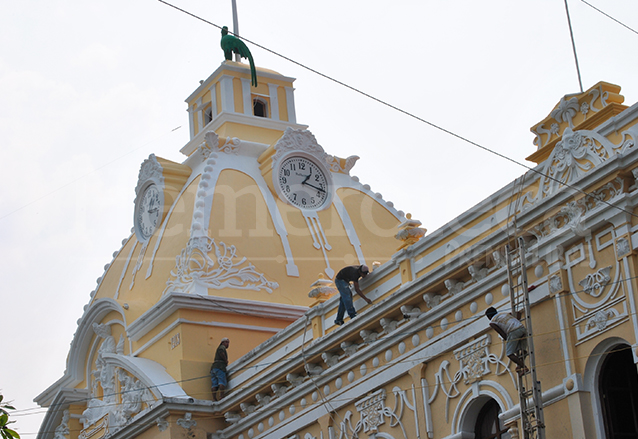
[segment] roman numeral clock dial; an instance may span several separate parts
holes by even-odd
[[[297,208],[308,210],[319,210],[327,206],[332,189],[327,171],[321,166],[309,158],[301,156],[289,156],[281,161],[279,165],[275,183],[281,198]]]

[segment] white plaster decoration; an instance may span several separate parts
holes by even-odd
[[[163,169],[161,165],[154,154],[150,154],[148,158],[141,164],[139,173],[138,174],[138,181],[137,185],[135,189],[136,196],[139,195],[141,190],[145,184],[148,180],[153,180],[159,185],[164,185]]]
[[[488,273],[488,269],[483,266],[483,264],[473,264],[468,266],[468,271],[472,278],[475,282],[478,282],[482,280],[486,277]]]
[[[236,412],[230,411],[224,413],[224,417],[226,422],[232,424],[239,422],[242,418],[240,414]]]
[[[176,266],[171,272],[172,279],[167,280],[167,286],[163,293],[165,295],[173,292],[207,294],[207,289],[219,289],[228,288],[261,291],[262,290],[270,293],[279,286],[276,282],[268,281],[262,273],[257,272],[255,267],[247,261],[245,257],[240,258],[236,254],[236,249],[234,245],[228,246],[223,242],[218,243],[213,239],[207,236],[191,237],[186,247],[176,259]],[[216,261],[208,255],[214,250]]]
[[[324,298],[326,299],[338,293],[338,291],[331,280],[325,279],[324,280],[323,275],[320,275],[320,278],[311,285],[311,289],[308,294],[308,297],[313,298]]]
[[[595,298],[599,297],[602,293],[604,287],[611,281],[611,277],[609,276],[612,266],[610,266],[600,269],[593,273],[587,274],[585,278],[578,283],[583,289],[584,292]]]
[[[188,413],[185,413],[183,418],[179,418],[177,421],[177,425],[178,425],[187,430],[191,429],[197,425],[196,421],[192,419],[192,413],[186,412]]]
[[[330,386],[329,385],[325,385],[323,388],[323,392],[326,396],[330,394],[331,392]]]
[[[624,181],[618,177],[578,200],[569,202],[558,213],[529,230],[537,239],[541,243],[545,238],[568,226],[575,233],[585,236],[587,232],[582,224],[583,217],[589,212],[600,205],[602,201],[609,202],[623,193]]]
[[[258,430],[261,434],[264,430],[264,424],[260,422],[257,427]]]
[[[55,429],[54,435],[53,439],[67,439],[67,437],[70,433],[70,430],[68,424],[70,416],[69,410],[64,410],[63,413],[62,419],[59,425]]]
[[[430,339],[434,336],[434,331],[432,327],[430,326],[426,328],[426,336],[429,340]]]
[[[162,432],[168,429],[169,425],[169,423],[166,419],[158,418],[156,419],[156,423],[160,432]]]
[[[440,294],[436,294],[434,293],[430,292],[423,295],[423,299],[427,306],[431,309],[437,306],[441,303],[442,296]]]
[[[375,369],[379,367],[380,363],[380,361],[378,357],[374,357],[372,361],[372,365]]]
[[[308,227],[313,241],[313,247],[316,249],[321,249],[326,266],[324,271],[329,278],[333,278],[335,272],[331,267],[329,258],[327,252],[332,249],[331,245],[329,244],[318,215],[316,211],[303,211],[303,215]]]
[[[420,337],[418,334],[414,334],[411,340],[413,347],[417,347],[420,343]]]
[[[193,106],[189,106],[187,110],[189,114],[188,118],[189,122],[189,133],[190,135],[189,139],[193,139],[194,136],[195,138],[194,116],[195,109]]]
[[[128,374],[122,369],[118,367],[117,374],[120,385],[121,403],[117,405],[112,413],[114,418],[114,425],[118,428],[122,428],[131,422],[133,415],[141,411],[144,404],[148,406],[154,402],[155,400],[151,392],[144,385],[140,380],[136,379]]]
[[[205,133],[204,137],[205,141],[198,147],[198,150],[202,155],[204,159],[208,159],[211,157],[216,158],[215,152],[221,152],[227,154],[232,154],[237,155],[241,144],[241,139],[234,137],[227,137],[221,144],[220,142],[219,136],[212,130]],[[209,173],[202,174],[202,179],[205,180],[210,179]],[[207,164],[215,164],[213,162]]]
[[[118,342],[116,346],[116,354],[123,355],[124,353],[124,347],[125,343],[124,334],[121,334]],[[127,308],[125,307],[124,307],[125,309]]]
[[[592,318],[588,320],[587,325],[587,329],[593,328],[595,327],[598,331],[602,331],[606,328],[608,323],[611,318],[617,317],[617,313],[615,309],[611,308],[610,309],[597,311]]]
[[[277,94],[278,84],[268,84],[269,89],[270,107],[270,118],[274,120],[280,120],[279,106],[278,93]]]
[[[283,421],[285,418],[285,412],[282,410],[280,411],[278,416],[280,421]]]
[[[449,323],[447,318],[442,318],[440,322],[440,326],[443,331],[447,330],[448,326],[448,322]]]
[[[288,386],[276,383],[271,385],[271,388],[273,392],[276,397],[280,397],[284,395],[291,387],[292,386]]]
[[[246,403],[240,403],[240,408],[244,414],[245,413],[247,415],[254,413],[257,408],[255,405]]]
[[[272,158],[273,169],[280,157],[289,152],[294,151],[302,151],[315,157],[323,163],[327,163],[327,155],[323,148],[317,142],[313,134],[307,130],[300,130],[287,127],[283,135],[274,146],[276,151]]]
[[[458,310],[455,314],[455,321],[459,322],[463,320],[463,315],[461,310]]]
[[[326,155],[325,157],[326,163],[329,167],[332,172],[345,174],[350,176],[350,170],[354,167],[355,163],[361,158],[359,156],[353,155],[346,158],[342,165],[341,159],[332,155]]]
[[[355,379],[355,375],[353,371],[349,371],[347,375],[348,382],[352,383]]]
[[[418,318],[424,315],[418,307],[416,307],[409,305],[405,305],[400,307],[400,309],[405,319],[413,319]]]
[[[550,276],[549,281],[549,287],[551,294],[555,294],[563,290],[563,288],[561,276],[560,276],[556,274]]]
[[[632,191],[638,189],[638,167],[631,170],[634,181],[634,183],[627,189],[630,191]]]
[[[341,349],[345,352],[346,355],[351,356],[355,354],[359,346],[359,345],[352,342],[345,341],[340,344]]]
[[[579,110],[578,97],[573,97],[567,101],[565,97],[562,97],[556,109],[553,110],[550,115],[558,122],[566,122],[569,124],[569,128],[573,129],[574,127],[572,119],[576,114]]]
[[[367,374],[367,367],[365,363],[360,366],[360,373],[363,377],[364,376]]]
[[[130,289],[131,291],[134,286],[136,275],[139,270],[140,270],[144,260],[149,241],[145,241],[147,242],[143,242],[139,252],[136,264],[133,268],[131,278],[131,282],[129,286],[129,291]]]
[[[538,278],[542,277],[544,272],[544,268],[543,266],[539,264],[534,267],[534,273],[537,278]]]
[[[272,399],[271,395],[263,393],[256,393],[255,397],[257,401],[260,406],[264,406],[268,404],[271,400]]]
[[[394,320],[390,318],[384,318],[380,319],[380,321],[381,326],[382,326],[385,333],[388,334],[396,330],[400,322],[396,320]]]
[[[324,352],[321,356],[324,362],[325,362],[328,367],[332,367],[339,363],[339,356],[337,355],[332,354],[328,352]]]
[[[313,363],[307,363],[303,366],[309,376],[317,376],[322,374],[324,370],[320,365]]]
[[[470,310],[472,314],[475,314],[478,310],[478,304],[476,302],[472,302],[470,305]]]
[[[363,341],[363,342],[367,343],[371,343],[375,341],[379,338],[380,334],[376,332],[369,330],[361,330],[359,334]]]
[[[574,132],[571,127],[565,128],[561,139],[557,144],[545,164],[540,183],[540,190],[535,197],[530,191],[524,196],[524,200],[521,204],[522,210],[526,210],[532,204],[556,192],[566,185],[570,185],[591,170],[616,155],[624,152],[634,147],[638,138],[638,126],[633,126],[622,133],[622,141],[616,145],[612,144],[606,137],[593,131],[581,130]],[[571,110],[565,109],[559,117],[567,117]]]
[[[506,260],[503,249],[499,249],[492,252],[492,258],[494,265],[492,270],[496,270],[505,266],[506,264]]]
[[[631,252],[631,247],[627,238],[625,237],[621,237],[616,240],[616,254],[618,258],[621,258],[626,256],[630,254]]]
[[[448,289],[450,295],[452,295],[452,296],[461,292],[465,285],[465,283],[460,281],[457,281],[453,279],[447,279],[444,283],[446,288]]]
[[[87,402],[87,407],[82,414],[81,419],[85,430],[109,413],[114,410],[117,405],[117,392],[115,379],[116,377],[116,369],[114,365],[107,362],[104,356],[116,352],[116,345],[114,337],[111,334],[111,329],[110,325],[93,323],[92,327],[97,336],[103,339],[98,350],[95,362],[95,368],[91,373],[91,399]],[[108,429],[108,419],[105,427]],[[101,386],[102,392],[98,391]],[[100,399],[99,394],[104,396]]]
[[[469,384],[481,380],[483,376],[490,373],[489,364],[497,364],[502,365],[505,370],[506,366],[496,355],[489,352],[489,347],[491,343],[490,333],[485,335],[465,345],[458,349],[454,350],[454,356],[460,363],[459,372],[463,377],[465,384]]]
[[[286,376],[286,380],[294,387],[301,385],[303,382],[305,377],[299,375],[294,373],[288,373]]]
[[[365,259],[361,247],[361,243],[356,232],[356,230],[348,213],[340,198],[338,197],[337,193],[333,193],[332,203],[336,210],[346,231],[348,239],[350,243],[355,251],[358,260],[360,264],[366,264]]]
[[[385,353],[385,358],[386,362],[390,362],[392,360],[393,356],[393,355],[392,351],[388,349]]]
[[[492,293],[487,293],[485,296],[485,301],[487,305],[491,305],[493,302],[493,297]],[[509,285],[508,287],[508,294],[509,292]]]

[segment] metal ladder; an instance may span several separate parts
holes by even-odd
[[[530,371],[518,375],[518,387],[520,403],[521,424],[524,439],[545,439],[545,427],[543,414],[541,385],[537,378],[532,326],[525,258],[525,240],[521,237],[517,237],[518,249],[512,249],[506,245],[508,279],[509,283],[512,314],[516,317],[519,310],[524,312],[527,335],[527,352],[519,351],[517,355],[524,361]]]

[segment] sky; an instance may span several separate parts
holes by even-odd
[[[4,0],[0,9],[0,276],[0,306],[3,350],[0,365],[0,390],[18,409],[12,416],[23,438],[34,438],[45,413],[32,400],[62,376],[70,343],[92,289],[133,225],[133,204],[140,165],[151,153],[180,163],[186,158],[179,152],[189,135],[185,98],[223,62],[219,29],[155,0]],[[464,0],[362,1],[238,0],[240,35],[299,63],[295,64],[249,43],[256,64],[295,78],[296,121],[306,124],[329,155],[361,157],[351,172],[432,232],[525,172],[526,168],[489,153],[434,127],[442,128],[522,163],[535,149],[529,128],[547,116],[563,95],[580,91],[563,0]],[[568,0],[584,90],[603,80],[621,86],[627,106],[638,102],[638,34],[618,24],[580,0]],[[231,0],[170,0],[175,5],[216,24],[232,27]],[[589,0],[596,7],[638,31],[638,3],[634,0]],[[298,65],[302,64],[429,122],[421,122]]]

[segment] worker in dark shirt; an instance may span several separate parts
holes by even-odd
[[[352,293],[350,287],[350,282],[352,282],[356,293],[365,300],[369,305],[373,302],[365,296],[361,291],[358,283],[359,279],[367,276],[369,272],[367,265],[356,265],[345,267],[338,272],[335,279],[335,284],[340,294],[340,299],[339,306],[335,322],[336,325],[343,325],[343,320],[346,310],[351,320],[356,316],[356,311],[353,304]]]
[[[229,347],[229,338],[223,338],[216,351],[214,361],[210,370],[211,380],[211,389],[213,397],[213,401],[219,401],[224,397],[225,389],[227,385],[227,372],[226,368],[228,364],[227,348]]]

